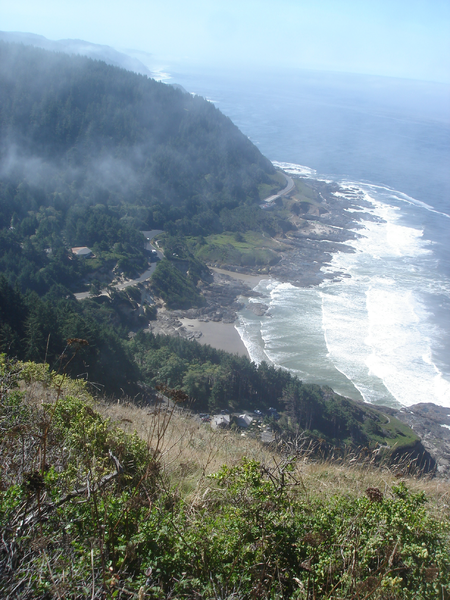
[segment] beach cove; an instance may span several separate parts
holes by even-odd
[[[337,185],[318,180],[308,180],[308,184],[314,187],[322,199],[320,211],[309,208],[300,218],[293,218],[297,224],[301,222],[301,227],[292,231],[281,240],[285,248],[278,263],[270,268],[268,273],[261,273],[258,269],[233,265],[208,265],[212,275],[211,285],[201,285],[202,292],[208,302],[206,307],[183,310],[169,310],[163,306],[159,307],[157,321],[151,323],[151,331],[156,334],[176,335],[210,345],[215,348],[248,357],[253,359],[236,326],[239,322],[239,311],[245,309],[260,317],[267,313],[267,306],[258,301],[262,294],[254,289],[262,282],[288,283],[297,287],[309,287],[318,285],[325,280],[338,279],[346,275],[341,272],[324,272],[323,267],[331,264],[333,253],[354,251],[346,242],[359,236],[354,230],[359,228],[362,219],[371,219],[370,214],[358,212],[362,204],[368,205],[360,194],[352,190],[343,190]]]
[[[325,384],[347,396],[377,403],[410,406],[423,401],[450,407],[450,242],[449,231],[450,199],[448,87],[418,82],[372,77],[303,72],[287,69],[261,75],[207,72],[177,72],[176,81],[190,91],[205,96],[240,128],[275,165],[294,178],[317,182],[317,186],[342,188],[350,201],[355,194],[360,198],[347,211],[341,198],[343,230],[337,214],[334,232],[354,235],[349,239],[330,240],[294,238],[290,251],[269,271],[274,283],[261,282],[255,290],[262,295],[256,300],[269,306],[269,316],[258,317],[244,308],[239,311],[237,326],[253,360],[289,369],[304,381]],[[309,215],[304,219],[324,233],[324,215]],[[345,232],[345,218],[354,222]]]
[[[260,274],[231,265],[226,268],[210,267],[213,277],[207,307],[185,311],[160,312],[155,331],[197,340],[201,343],[288,370],[305,382],[328,386],[343,396],[379,405],[413,428],[420,437],[424,446],[437,461],[439,473],[450,473],[450,387],[444,368],[439,361],[439,345],[435,346],[429,332],[439,334],[438,324],[434,324],[419,294],[426,290],[435,291],[434,253],[413,220],[408,222],[408,209],[414,206],[409,198],[388,188],[350,181],[340,185],[317,181],[325,202],[332,209],[306,218],[306,224],[282,243],[292,242],[277,265],[271,267],[269,274]],[[443,277],[439,288],[448,295],[450,283]],[[296,167],[285,165],[293,175]]]

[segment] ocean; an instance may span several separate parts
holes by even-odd
[[[195,72],[173,67],[170,80],[211,101],[239,127],[273,163],[295,177],[309,177],[340,183],[343,195],[358,196],[370,204],[370,208],[361,208],[378,218],[365,221],[357,239],[347,242],[356,252],[334,254],[332,261],[324,270],[342,272],[345,277],[302,289],[273,279],[262,281],[256,289],[263,297],[255,299],[271,307],[266,316],[259,317],[247,309],[242,310],[236,326],[254,362],[268,362],[291,371],[304,381],[327,385],[343,395],[368,402],[394,406],[430,402],[450,407],[450,87],[439,84],[370,76],[311,72],[243,73]]]

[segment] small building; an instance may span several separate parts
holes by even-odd
[[[218,415],[214,415],[211,420],[211,428],[215,430],[220,429],[225,429],[230,427],[230,423],[231,419],[230,415],[225,415],[222,414]]]
[[[237,425],[240,427],[244,428],[248,428],[251,424],[253,420],[253,419],[250,415],[246,414],[242,414],[238,416],[237,416],[235,420]]]
[[[73,247],[75,248],[71,248],[72,253],[76,255],[77,256],[87,258],[93,255],[92,250],[87,247]]]

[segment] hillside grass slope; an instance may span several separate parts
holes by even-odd
[[[275,454],[247,439],[242,447],[240,435],[215,433],[176,412],[178,393],[172,393],[173,409],[163,410],[112,403],[96,405],[83,384],[49,371],[46,365],[10,361],[3,356],[0,364],[1,420],[0,589],[3,598],[370,598],[447,598],[450,591],[450,534],[448,501],[449,485],[445,481],[396,477],[391,470],[313,461],[306,450],[291,454]],[[139,435],[133,430],[139,422]]]

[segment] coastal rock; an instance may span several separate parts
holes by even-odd
[[[265,315],[269,307],[266,305],[262,303],[256,302],[250,302],[247,306],[247,308],[257,316],[261,316]]]
[[[234,312],[228,312],[224,313],[222,318],[222,322],[227,323],[233,323],[236,321],[237,317],[236,313]]]
[[[412,428],[415,433],[420,437],[424,447],[435,460],[437,465],[437,473],[445,477],[450,477],[450,409],[445,407],[438,406],[432,403],[420,403],[394,412],[397,418]]]
[[[188,332],[187,335],[183,336],[186,339],[192,341],[192,340],[196,340],[202,337],[202,332],[200,331],[196,331],[194,332]]]

